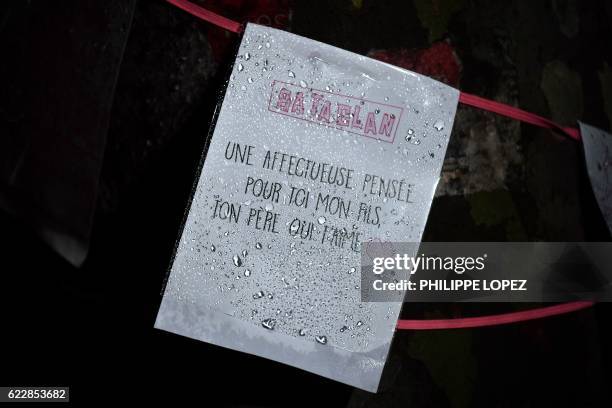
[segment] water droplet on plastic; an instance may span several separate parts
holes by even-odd
[[[264,293],[263,291],[259,291],[253,295],[253,299],[259,299],[264,297]]]
[[[318,223],[322,225],[323,224],[326,222],[326,218],[322,216],[321,215],[318,219]]]
[[[262,244],[258,242],[257,242],[255,246],[257,250],[258,249],[262,249]]]
[[[266,48],[270,48],[271,44],[268,42],[265,43]]]
[[[293,71],[289,70],[288,72],[288,76],[292,78],[295,78],[295,73]]]
[[[300,79],[299,83],[301,87],[305,88],[307,87],[307,83],[305,81],[301,80]]]
[[[211,252],[215,252],[216,251],[216,247],[213,245],[211,245],[210,248]]]
[[[238,255],[234,255],[232,259],[235,266],[239,267],[242,266],[242,260]]]
[[[435,122],[433,126],[436,131],[440,131],[443,130],[445,125],[443,121],[439,120]]]
[[[316,342],[317,342],[324,345],[327,344],[327,337],[323,335],[320,335],[315,337]]]
[[[248,80],[249,83],[253,83],[253,78],[251,77],[249,77]]]
[[[298,332],[299,336],[303,336],[302,337],[306,335],[306,330],[304,329],[300,329]]]
[[[245,60],[249,60],[251,56],[249,52],[248,52],[244,54],[244,58]]]
[[[276,320],[275,319],[267,318],[268,319],[264,319],[261,323],[263,327],[269,330],[273,330],[276,324]]]
[[[349,274],[353,274],[352,273],[356,272],[356,268],[355,267],[351,267],[349,270]]]
[[[249,269],[245,269],[244,274],[245,277],[249,277],[251,275],[251,271]]]
[[[347,326],[343,326],[340,328],[340,332],[342,333],[345,332],[348,328]]]
[[[239,72],[243,71],[244,67],[243,65],[239,63],[237,67],[237,68]]]
[[[249,254],[248,253],[247,250],[243,250],[242,252],[242,256],[245,257]]]
[[[363,322],[362,321],[358,321],[356,324],[357,327],[361,327],[363,324]]]

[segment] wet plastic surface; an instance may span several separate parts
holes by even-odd
[[[418,74],[292,34],[248,24],[241,43],[173,263],[156,326],[172,332],[284,362],[371,391],[376,391],[402,304],[361,303],[359,246],[350,242],[420,240],[437,183],[458,100],[457,90]]]

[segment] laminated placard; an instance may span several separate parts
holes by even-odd
[[[271,359],[367,390],[376,392],[402,303],[363,303],[360,288],[360,247],[363,242],[420,242],[425,226],[453,123],[460,92],[428,77],[293,34],[249,23],[243,36],[175,254],[155,327],[192,338]]]
[[[587,170],[594,193],[596,199],[609,229],[612,233],[612,134],[593,126],[579,122],[581,139],[582,140]]]

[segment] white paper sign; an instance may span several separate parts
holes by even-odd
[[[321,43],[275,29],[249,24],[245,31],[178,247],[155,326],[167,331],[286,363],[367,390],[376,391],[389,349],[401,303],[364,303],[360,295],[360,241],[420,241],[439,176],[458,102],[458,91],[427,77]]]
[[[612,135],[598,128],[579,122],[581,137],[583,145],[587,170],[596,199],[610,231],[612,233]]]

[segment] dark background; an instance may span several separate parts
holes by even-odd
[[[7,1],[1,5],[0,130],[0,385],[68,385],[74,402],[134,400],[171,401],[188,399],[201,406],[378,406],[451,407],[611,406],[610,307],[606,304],[564,316],[501,327],[450,331],[396,333],[380,394],[370,394],[287,366],[153,329],[162,285],[215,107],[240,38],[203,22],[161,1]],[[332,2],[227,0],[199,2],[235,20],[263,23],[421,72],[471,93],[508,103],[572,126],[577,118],[608,130],[612,121],[612,3],[604,1],[519,1],[497,2],[475,0],[399,1],[345,0]],[[610,237],[590,189],[579,144],[558,134],[460,106],[424,241],[610,241]],[[408,304],[402,312],[404,318],[461,317],[516,310],[532,305],[495,305]],[[49,227],[90,248],[83,266],[75,267],[47,246]]]

